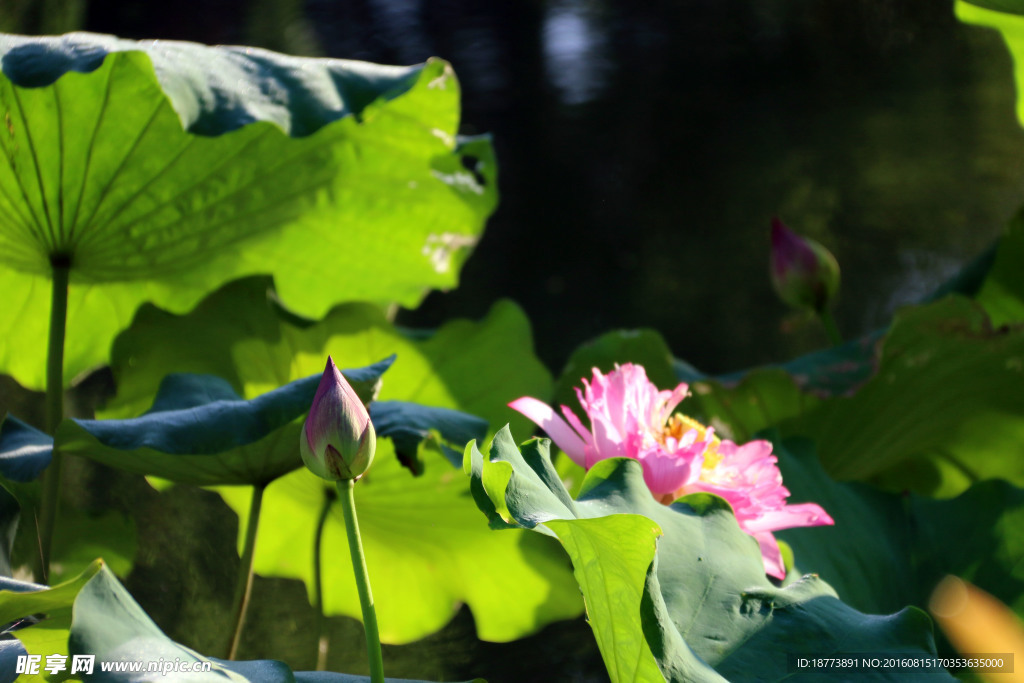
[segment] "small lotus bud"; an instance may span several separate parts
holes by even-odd
[[[788,228],[777,217],[772,219],[771,238],[771,276],[774,287],[781,299],[792,307],[810,309],[821,315],[837,294],[840,279],[839,266],[833,255],[821,244],[811,239],[799,236]]]
[[[306,467],[319,477],[330,480],[344,480],[357,479],[370,467],[375,453],[376,435],[369,414],[351,386],[329,357],[300,437],[300,452]]]

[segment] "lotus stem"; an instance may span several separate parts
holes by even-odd
[[[365,558],[360,536],[355,506],[354,491],[355,479],[337,481],[337,485],[344,515],[348,541],[356,584],[359,595],[366,639],[367,652],[372,683],[385,683],[383,669],[382,654],[375,611]]]
[[[326,631],[326,621],[323,608],[322,543],[323,532],[330,509],[337,496],[333,489],[325,489],[322,507],[318,518],[314,542],[314,606],[316,610],[316,631],[318,635],[318,649],[316,671],[325,671],[329,644],[329,637]]]
[[[46,410],[47,432],[54,434],[63,417],[63,369],[70,267],[70,261],[54,258],[52,265],[52,293],[46,369]],[[39,552],[33,570],[34,581],[45,585],[49,584],[50,562],[53,536],[59,507],[62,460],[60,451],[55,447],[52,452],[51,462],[43,476],[43,489],[37,526],[39,533]]]
[[[826,308],[818,315],[832,346],[842,346],[843,340],[831,311]]]
[[[232,660],[236,657],[252,590],[254,577],[253,568],[254,553],[263,496],[266,484],[253,485],[253,491],[251,500],[243,549],[241,556],[232,608],[232,612],[235,616],[235,623],[227,651],[227,659]]]

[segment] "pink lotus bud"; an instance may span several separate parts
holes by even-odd
[[[820,314],[825,310],[838,291],[840,276],[838,263],[832,254],[818,242],[798,235],[789,229],[777,217],[772,219],[771,238],[771,277],[775,290],[784,302],[795,308],[808,308]]]
[[[319,477],[330,480],[344,480],[357,479],[370,467],[375,453],[376,434],[368,413],[362,402],[335,364],[330,356],[300,436],[300,451],[306,467]]]

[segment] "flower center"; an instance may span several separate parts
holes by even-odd
[[[678,442],[689,430],[695,430],[697,434],[696,441],[708,441],[709,428],[688,416],[678,413],[672,415],[667,421],[660,439],[663,444],[667,438],[673,438]],[[721,440],[711,432],[710,441],[704,453],[704,459],[702,469],[706,471],[712,470],[718,465],[722,458],[718,451]]]

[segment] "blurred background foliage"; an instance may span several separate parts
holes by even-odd
[[[474,2],[467,0],[183,0],[169,4],[115,0],[6,0],[0,7],[0,30],[23,33],[104,32],[127,37],[257,45],[289,53],[410,64],[436,54],[452,61],[463,87],[463,133],[492,132],[500,163],[502,202],[455,292],[432,294],[417,311],[401,313],[399,323],[431,327],[456,316],[482,317],[495,299],[509,296],[524,306],[534,326],[538,354],[556,373],[577,344],[611,328],[645,326],[659,329],[676,355],[713,374],[785,359],[825,344],[814,321],[788,315],[767,284],[768,223],[773,214],[832,249],[844,270],[837,316],[844,335],[851,336],[884,324],[895,309],[920,297],[992,241],[1024,198],[1024,136],[1014,120],[1010,57],[996,32],[957,23],[950,4],[910,0],[720,2],[557,0]]]

